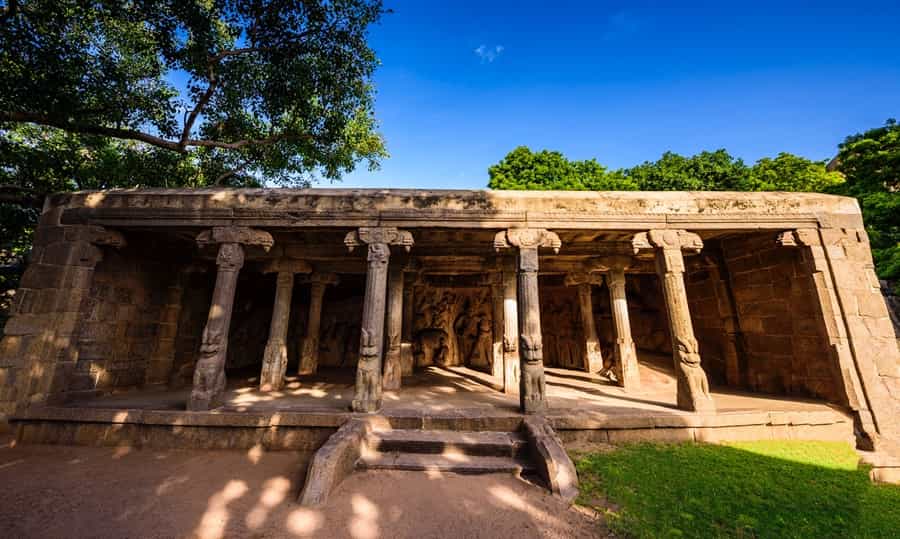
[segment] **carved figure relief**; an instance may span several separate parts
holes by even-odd
[[[413,322],[414,354],[417,367],[435,364],[449,366],[464,365],[483,370],[489,369],[492,359],[493,322],[491,308],[489,287],[453,287],[424,285],[416,288]]]

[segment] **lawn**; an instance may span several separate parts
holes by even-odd
[[[578,502],[605,512],[611,530],[626,536],[643,537],[837,538],[860,537],[883,538],[900,537],[900,486],[871,484],[866,469],[857,467],[858,457],[851,447],[843,443],[795,441],[763,441],[718,445],[696,444],[630,444],[613,451],[576,455],[581,491]]]

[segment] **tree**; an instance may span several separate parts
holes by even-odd
[[[642,190],[654,191],[681,190],[691,191],[700,190],[739,190],[740,186],[746,182],[749,171],[741,159],[735,158],[722,148],[713,152],[705,151],[690,157],[685,157],[672,152],[665,152],[658,161],[644,163],[623,171],[625,176],[636,182]]]
[[[847,137],[839,147],[839,152],[833,164],[846,176],[846,183],[835,188],[833,192],[857,197],[860,203],[878,273],[882,279],[900,280],[900,125],[891,118],[883,126]]]
[[[0,18],[0,122],[33,124],[77,134],[133,141],[190,158],[201,169],[208,184],[220,184],[238,177],[253,183],[256,177],[287,185],[306,185],[316,173],[335,179],[364,159],[374,166],[385,152],[372,115],[373,91],[369,80],[378,62],[365,40],[368,27],[384,14],[380,0],[200,0],[132,1],[22,0],[8,2]],[[173,81],[184,79],[183,95]]]
[[[752,191],[785,191],[824,192],[844,182],[844,178],[841,173],[827,170],[824,162],[818,162],[783,152],[774,158],[763,158],[758,160],[751,169],[741,190]]]
[[[46,194],[58,191],[133,186],[257,186],[265,182],[304,187],[317,178],[337,179],[363,161],[374,168],[387,153],[374,121],[371,75],[379,62],[366,42],[367,29],[385,13],[380,0],[11,0],[0,4],[0,238],[0,319],[10,290],[14,289],[30,244],[31,232]]]
[[[544,150],[534,153],[527,147],[521,146],[514,149],[496,164],[489,167],[489,187],[493,189],[548,190],[637,190],[637,184],[617,173],[610,173],[595,160],[573,161],[566,158],[560,152]]]

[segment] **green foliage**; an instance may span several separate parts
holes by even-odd
[[[637,184],[617,173],[610,173],[595,160],[573,161],[566,158],[559,152],[543,150],[539,152],[533,152],[524,145],[513,150],[498,163],[489,168],[489,187],[493,189],[528,190],[637,190]]]
[[[697,444],[670,445],[652,444],[629,445],[611,452],[587,454],[575,459],[581,487],[578,502],[605,511],[610,529],[621,535],[640,538],[677,537],[792,537],[876,538],[895,536],[900,526],[900,486],[871,484],[867,469],[857,468],[858,456],[846,443],[794,441],[762,441],[729,444],[725,446]]]
[[[845,182],[842,173],[828,171],[824,162],[816,162],[787,153],[782,152],[775,158],[763,158],[757,161],[750,170],[746,180],[739,188],[746,191],[783,191],[824,192]]]
[[[78,134],[137,141],[159,150],[144,150],[139,159],[160,158],[168,168],[178,156],[167,156],[163,150],[186,156],[192,167],[199,167],[207,184],[228,183],[238,176],[241,184],[264,180],[287,185],[305,185],[317,175],[335,179],[363,160],[374,166],[385,154],[382,138],[375,131],[371,76],[378,62],[366,41],[367,28],[384,14],[380,0],[196,0],[83,2],[72,0],[24,0],[6,3],[0,33],[0,121],[37,124]],[[19,166],[25,157],[13,153],[3,166]],[[172,81],[186,79],[183,95]]]
[[[840,146],[838,155],[835,161],[839,170],[846,176],[846,183],[835,188],[832,192],[858,197],[871,243],[877,271],[882,279],[900,279],[900,127],[895,120],[888,120],[884,126],[848,137]]]
[[[690,157],[686,157],[667,151],[656,162],[646,162],[624,171],[625,176],[637,182],[641,190],[655,191],[678,190],[694,191],[705,190],[719,191],[726,190],[738,190],[747,180],[749,170],[741,159],[735,158],[722,148],[713,152],[705,151]]]

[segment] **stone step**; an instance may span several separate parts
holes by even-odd
[[[357,467],[361,469],[376,470],[432,471],[466,474],[509,473],[520,474],[533,471],[533,464],[524,459],[518,458],[490,456],[455,455],[445,455],[393,452],[387,453],[373,452],[363,456],[358,463]]]
[[[523,455],[527,449],[527,442],[522,436],[516,433],[485,431],[447,431],[394,429],[390,430],[371,432],[367,439],[367,446],[370,450],[378,452],[401,452],[415,454],[457,454],[479,456],[518,457]]]

